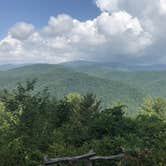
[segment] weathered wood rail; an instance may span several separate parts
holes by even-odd
[[[121,154],[108,156],[96,156],[96,153],[95,152],[91,150],[89,153],[77,156],[67,157],[56,158],[52,158],[50,159],[46,157],[44,158],[44,162],[43,166],[45,166],[61,163],[68,162],[72,163],[71,162],[73,163],[74,162],[83,160],[86,161],[86,166],[93,166],[94,162],[98,160],[111,160],[115,159],[122,158],[126,155],[125,154]]]

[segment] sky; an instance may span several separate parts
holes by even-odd
[[[112,62],[139,64],[166,64],[166,0],[91,0],[0,0],[0,64],[13,63],[60,63],[70,61],[76,61],[80,60],[89,61]]]
[[[82,21],[96,17],[99,13],[99,10],[96,10],[95,2],[90,0],[67,0],[68,1],[66,4],[66,0],[4,0],[0,0],[0,18],[1,22],[0,27],[0,36],[3,37],[7,32],[9,28],[18,22],[28,22],[35,25],[38,28],[42,28],[42,26],[46,25],[50,16],[55,16],[61,13],[66,13],[69,15]]]

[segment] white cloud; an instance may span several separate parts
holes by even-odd
[[[47,35],[53,36],[60,35],[66,33],[70,33],[68,32],[72,29],[73,25],[73,18],[68,15],[64,14],[61,14],[56,17],[51,16],[48,22],[48,25],[47,26],[43,28],[43,33],[45,33]]]
[[[102,33],[106,33],[108,35],[113,35],[122,34],[127,31],[130,31],[132,34],[137,35],[138,35],[143,32],[143,29],[138,19],[133,17],[129,14],[124,11],[119,11],[121,12],[116,12],[111,15],[109,13],[105,12],[102,13],[97,19],[98,24],[98,28],[100,29]]]
[[[166,0],[160,0],[160,6],[159,4],[161,12],[161,13],[166,14]]]
[[[26,22],[22,22],[18,23],[11,28],[9,32],[12,37],[17,39],[24,40],[25,40],[33,33],[35,29],[33,25],[32,24],[24,23]]]
[[[162,43],[166,41],[165,32],[166,34],[166,0],[142,0],[138,1],[128,0],[96,0],[96,4],[101,10],[101,14],[94,19],[83,21],[78,20],[66,14],[60,14],[56,16],[51,16],[47,25],[38,30],[31,24],[23,22],[19,23],[10,28],[6,37],[0,41],[0,59],[1,63],[10,61],[21,62],[39,62],[56,63],[74,60],[92,60],[115,61],[135,61],[140,59],[143,61],[148,59],[147,57],[155,59],[156,63],[163,60],[166,52],[165,47]],[[160,55],[153,55],[158,53],[156,52],[160,52]]]
[[[121,12],[116,12],[110,15],[109,13],[105,12],[100,15],[96,20],[99,33],[103,34],[107,40],[106,44],[105,45],[107,45],[108,54],[109,52],[112,54],[118,55],[118,54],[122,55],[122,54],[130,56],[135,56],[132,54],[136,54],[147,46],[151,44],[152,40],[150,35],[146,32],[143,29],[138,19],[133,17],[124,11],[119,11]],[[102,46],[105,48],[104,45]]]
[[[117,11],[119,7],[119,1],[117,0],[96,0],[96,4],[98,8],[100,8],[101,11],[109,11],[110,12]]]

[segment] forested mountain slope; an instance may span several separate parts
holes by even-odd
[[[130,85],[133,87],[136,87],[143,90],[144,94],[149,95],[166,97],[166,91],[162,90],[166,88],[166,70],[164,65],[151,66],[137,67],[132,70],[128,70],[129,68],[128,66],[124,67],[124,65],[117,65],[96,63],[84,62],[75,62],[71,63],[67,63],[63,66],[67,66],[75,70],[86,73],[90,75],[99,77],[105,79],[117,81]],[[139,69],[139,71],[137,70],[135,69]]]
[[[76,92],[83,94],[90,92],[94,93],[104,102],[105,106],[109,106],[112,102],[119,102],[126,103],[131,109],[139,105],[145,95],[142,93],[141,89],[136,88],[121,81],[110,80],[102,78],[96,76],[92,76],[86,73],[78,72],[72,69],[67,68],[60,65],[37,64],[35,65],[26,66],[6,71],[0,72],[0,83],[1,89],[6,88],[12,88],[16,86],[18,82],[24,82],[27,80],[31,80],[37,78],[37,90],[43,89],[47,86],[52,96],[61,97],[69,93]]]

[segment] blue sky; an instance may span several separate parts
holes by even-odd
[[[84,60],[87,61],[101,61],[140,64],[147,64],[162,63],[166,64],[166,49],[165,45],[166,41],[166,0],[91,0],[0,0],[0,64],[9,63],[58,63],[70,61]]]
[[[39,28],[47,24],[49,17],[55,15],[62,13],[65,13],[70,15],[75,18],[79,19],[83,21],[89,19],[94,18],[100,13],[98,9],[96,8],[95,3],[94,1],[88,0],[0,0],[0,21],[1,19],[0,28],[0,35],[1,37],[5,35],[10,27],[14,25],[15,23],[23,21],[28,22],[29,22]]]

